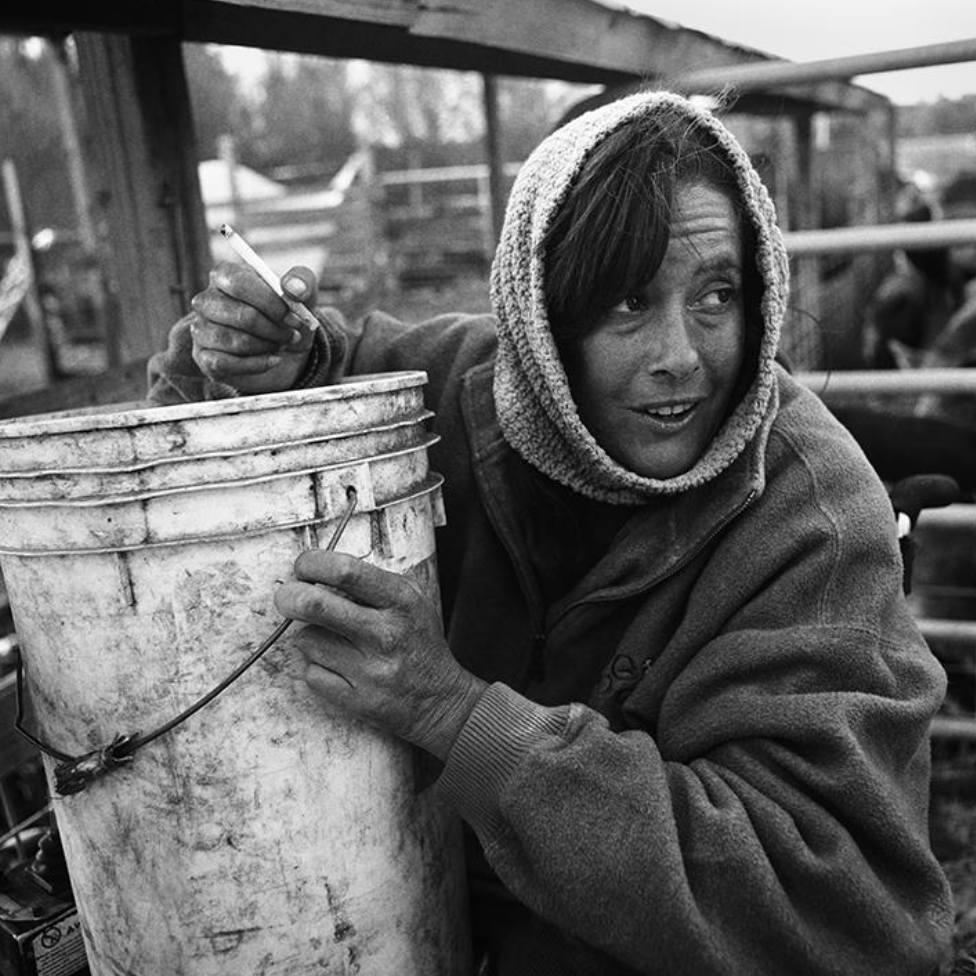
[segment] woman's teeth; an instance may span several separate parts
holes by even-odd
[[[650,408],[645,411],[650,416],[666,418],[677,418],[683,416],[688,413],[693,409],[694,404],[682,404],[678,405],[668,405],[654,408]]]

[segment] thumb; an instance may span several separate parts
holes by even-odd
[[[285,294],[313,309],[316,302],[318,290],[317,276],[308,267],[297,266],[290,269],[282,278],[282,288]]]

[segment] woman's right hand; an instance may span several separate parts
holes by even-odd
[[[269,393],[293,388],[307,365],[314,338],[313,333],[253,269],[240,263],[222,262],[211,271],[208,287],[193,297],[191,304],[194,316],[191,326],[194,360],[204,375],[213,380],[227,384],[243,394]],[[304,285],[303,295],[314,297],[317,293],[316,277],[308,268],[290,269],[282,279],[290,285],[297,277]]]

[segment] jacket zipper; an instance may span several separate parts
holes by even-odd
[[[637,596],[649,591],[684,568],[709,546],[714,539],[751,504],[757,494],[757,489],[751,489],[742,502],[717,523],[713,527],[695,546],[687,551],[682,557],[666,570],[654,577],[627,595],[629,597]],[[618,597],[594,595],[582,598],[567,606],[552,623],[552,629],[570,613],[579,607],[588,603],[608,602]],[[542,648],[548,635],[542,632],[537,652],[541,659],[541,667],[543,674],[545,669]]]

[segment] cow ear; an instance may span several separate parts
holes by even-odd
[[[924,366],[926,357],[925,351],[911,347],[896,339],[889,339],[886,345],[898,369],[916,369]]]

